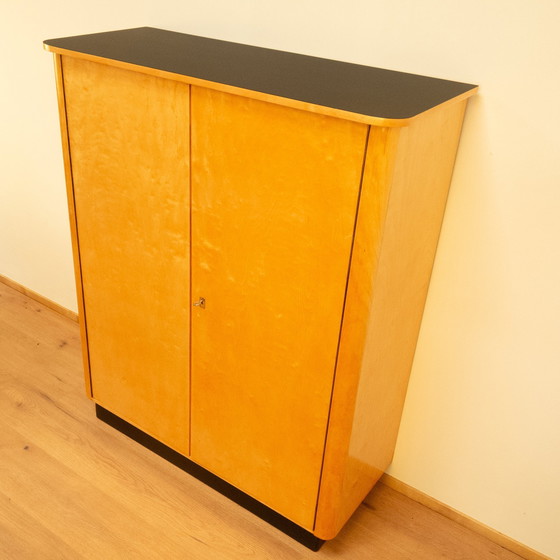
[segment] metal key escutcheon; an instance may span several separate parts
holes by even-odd
[[[193,306],[199,307],[203,309],[205,309],[205,298],[201,297],[194,303],[193,302]]]

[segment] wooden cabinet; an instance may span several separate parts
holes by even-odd
[[[145,28],[45,41],[55,57],[88,394],[99,407],[223,480],[304,531],[313,543],[334,537],[391,461],[466,103],[474,86]]]

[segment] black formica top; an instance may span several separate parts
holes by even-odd
[[[268,94],[372,117],[390,119],[407,119],[475,88],[472,84],[462,83],[348,63],[201,37],[147,27],[46,40],[44,45],[105,58]]]

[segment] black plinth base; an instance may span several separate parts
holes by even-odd
[[[280,530],[301,544],[314,551],[318,551],[324,542],[311,533],[243,492],[185,457],[102,407],[96,404],[96,417],[106,423],[199,480]]]

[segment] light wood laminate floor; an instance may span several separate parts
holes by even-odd
[[[520,557],[384,486],[378,484],[365,505],[361,506],[336,540],[326,543],[319,553],[311,552],[248,512],[96,419],[93,405],[84,395],[79,333],[77,324],[0,282],[0,560],[98,559],[165,559],[260,560],[327,559],[432,560],[437,559],[516,560]]]

